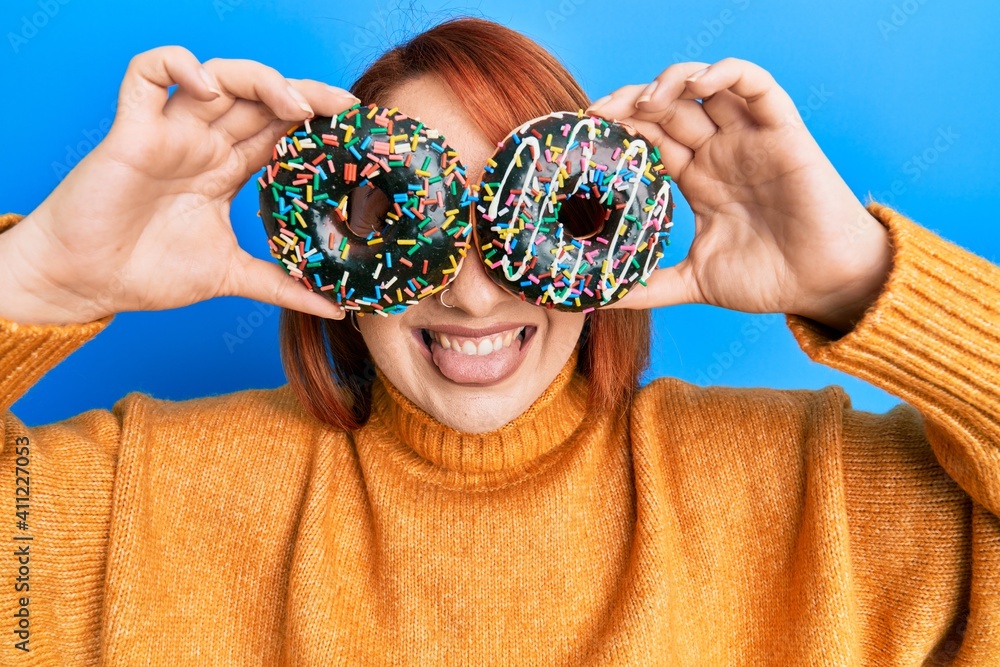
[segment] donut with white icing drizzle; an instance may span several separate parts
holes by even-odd
[[[627,125],[576,112],[556,112],[529,121],[508,135],[488,162],[479,190],[476,231],[480,254],[492,279],[506,290],[534,304],[566,310],[587,312],[621,299],[634,285],[644,285],[663,255],[672,221],[673,201],[670,178],[661,162],[658,148]]]

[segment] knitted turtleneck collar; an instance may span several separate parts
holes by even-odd
[[[399,448],[410,450],[435,466],[464,473],[491,473],[521,469],[529,466],[564,442],[577,430],[585,416],[588,390],[586,377],[575,371],[578,352],[575,350],[556,378],[530,407],[518,417],[495,431],[475,434],[460,432],[441,423],[413,403],[388,381],[380,370],[372,388],[372,414],[370,425],[374,428],[387,431]]]

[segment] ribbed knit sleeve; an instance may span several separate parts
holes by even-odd
[[[942,465],[970,496],[995,514],[1000,514],[1000,267],[943,239],[887,207],[872,202],[868,209],[888,227],[894,247],[894,266],[881,295],[852,331],[836,340],[827,329],[807,319],[789,315],[788,324],[803,350],[814,360],[859,377],[902,398],[926,417],[928,434]]]
[[[788,324],[803,350],[814,360],[859,377],[907,401],[883,416],[848,409],[843,416],[843,490],[851,538],[851,564],[858,583],[854,593],[866,629],[860,640],[874,662],[894,664],[904,650],[896,639],[915,627],[937,627],[944,618],[951,630],[936,645],[940,661],[956,655],[955,665],[1000,664],[1000,356],[1000,268],[940,237],[887,207],[872,202],[868,209],[888,228],[894,248],[894,265],[881,294],[850,333],[840,336],[810,320],[789,315]]]
[[[4,564],[0,569],[0,615],[4,620],[4,639],[0,649],[0,664],[97,664],[113,483],[122,427],[121,411],[92,410],[55,424],[29,428],[10,412],[10,406],[43,375],[107,325],[111,316],[89,324],[55,325],[26,325],[0,319],[0,510],[6,542]],[[0,232],[20,218],[10,215],[0,217]],[[79,391],[99,378],[80,378]]]

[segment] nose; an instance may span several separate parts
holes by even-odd
[[[505,301],[517,298],[504,290],[489,277],[482,259],[475,247],[470,247],[468,252],[455,279],[449,285],[450,289],[448,301],[450,305],[462,309],[468,316],[482,318],[490,316]],[[471,239],[470,244],[476,243]]]

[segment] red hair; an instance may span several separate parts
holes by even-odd
[[[568,71],[551,55],[528,37],[494,22],[475,18],[456,18],[440,24],[381,55],[350,88],[363,104],[374,102],[384,106],[394,87],[425,74],[437,75],[454,91],[456,98],[490,142],[497,144],[515,127],[531,119],[554,111],[587,108],[590,100]],[[374,365],[362,337],[348,319],[331,320],[286,309],[281,314],[280,331],[282,360],[292,389],[308,411],[319,420],[347,430],[359,429],[368,420],[371,406],[370,385],[375,376]],[[648,365],[650,348],[650,314],[647,310],[605,309],[589,313],[582,332],[577,367],[590,381],[590,409],[622,411],[629,405],[638,386],[640,373]]]

